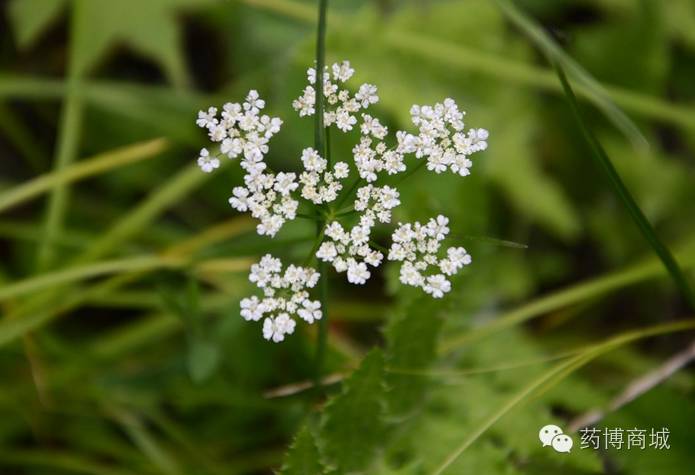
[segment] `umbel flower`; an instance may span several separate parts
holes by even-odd
[[[324,124],[344,132],[358,129],[361,137],[352,150],[351,160],[331,163],[314,148],[305,148],[296,162],[301,172],[272,172],[265,162],[271,138],[281,130],[282,120],[262,113],[266,103],[255,90],[250,90],[243,103],[225,103],[219,116],[216,106],[198,113],[196,124],[207,131],[218,152],[202,148],[197,163],[206,174],[219,168],[222,159],[238,159],[244,172],[244,184],[233,188],[229,203],[237,211],[250,213],[258,221],[257,234],[274,237],[286,222],[297,219],[300,202],[323,209],[331,217],[324,225],[309,262],[316,259],[329,263],[352,284],[363,285],[370,279],[373,270],[387,260],[400,263],[400,280],[402,284],[420,288],[434,298],[441,298],[452,289],[450,279],[471,262],[471,255],[461,246],[442,247],[449,233],[449,219],[441,214],[425,223],[398,223],[392,234],[392,243],[385,257],[371,238],[374,226],[391,224],[393,210],[401,204],[399,190],[378,182],[380,178],[405,172],[409,155],[416,163],[424,159],[427,170],[437,173],[451,172],[463,177],[469,175],[472,166],[471,155],[487,148],[488,131],[483,128],[465,128],[464,114],[450,97],[433,105],[413,105],[410,110],[414,131],[397,131],[391,139],[388,128],[365,110],[379,101],[376,85],[362,84],[355,90],[345,85],[355,73],[348,60],[325,68],[323,76],[323,91],[325,99]],[[319,300],[311,300],[309,290],[315,287],[321,276],[315,268],[290,264],[284,268],[280,259],[268,254],[251,267],[249,279],[262,291],[262,297],[252,296],[241,300],[241,316],[248,321],[262,321],[263,337],[278,343],[294,332],[297,318],[311,324],[323,317]],[[307,72],[308,84],[292,105],[301,117],[314,115],[316,110],[316,71],[311,67]],[[354,172],[354,186],[343,186]],[[338,209],[349,200],[353,201],[346,211]]]

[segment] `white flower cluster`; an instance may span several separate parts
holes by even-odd
[[[379,99],[376,86],[369,84],[362,84],[355,95],[351,96],[350,91],[346,89],[340,89],[339,85],[349,80],[355,72],[347,60],[340,63],[334,63],[330,69],[326,65],[323,76],[323,90],[326,101],[326,109],[324,113],[324,125],[328,127],[334,124],[344,132],[350,131],[357,122],[356,113],[361,109],[366,109],[372,104],[377,103]],[[293,101],[292,107],[298,112],[301,117],[315,114],[316,92],[315,88],[317,75],[315,68],[311,68],[306,71],[309,84],[304,90],[302,96]]]
[[[282,273],[282,265],[279,259],[267,254],[257,263],[252,266],[249,279],[257,285],[263,292],[262,300],[255,296],[245,298],[240,302],[241,310],[241,316],[248,321],[257,321],[263,318],[263,338],[277,342],[283,341],[286,335],[293,333],[296,325],[294,317],[298,317],[310,324],[322,317],[320,302],[310,300],[307,289],[312,288],[316,285],[320,276],[314,269],[290,265]]]
[[[301,193],[302,197],[316,204],[328,203],[334,201],[342,189],[341,181],[349,176],[349,167],[347,163],[343,162],[337,162],[333,167],[332,171],[327,170],[328,165],[326,160],[320,156],[318,152],[312,148],[306,148],[302,153],[302,160],[305,170],[300,176],[299,180],[302,185]]]
[[[298,201],[292,198],[291,194],[299,185],[296,181],[296,175],[292,173],[281,173],[276,174],[268,173],[246,174],[244,178],[246,187],[238,186],[233,189],[233,196],[229,198],[230,205],[235,209],[241,212],[250,211],[253,217],[261,221],[257,226],[257,234],[274,236],[286,221],[295,219],[298,205]]]
[[[211,141],[219,146],[218,155],[202,148],[197,162],[205,173],[220,167],[220,157],[241,158],[240,163],[245,172],[244,185],[234,187],[228,203],[239,212],[248,212],[259,221],[257,234],[274,237],[286,222],[298,217],[299,198],[322,211],[314,216],[333,216],[323,229],[323,242],[317,242],[316,258],[329,263],[352,284],[364,285],[385,257],[370,240],[376,224],[391,224],[393,209],[400,205],[400,193],[396,188],[377,183],[382,174],[394,175],[406,171],[406,156],[414,154],[417,159],[425,159],[428,170],[440,173],[449,170],[462,176],[469,175],[472,154],[487,148],[488,132],[484,129],[464,129],[464,113],[451,98],[431,106],[412,106],[410,113],[418,134],[398,130],[390,140],[388,128],[365,110],[379,101],[375,85],[362,84],[353,95],[345,85],[355,72],[347,60],[325,68],[322,87],[325,98],[324,122],[326,127],[334,126],[344,132],[359,128],[360,140],[352,149],[353,163],[339,162],[332,164],[315,149],[306,147],[301,154],[303,169],[300,173],[276,172],[269,170],[264,160],[270,138],[280,130],[283,121],[261,113],[266,105],[255,90],[250,91],[242,104],[225,103],[220,116],[215,106],[198,113],[197,125],[207,130]],[[280,259],[267,255],[251,268],[250,280],[263,290],[263,299],[255,296],[241,300],[241,314],[246,320],[257,321],[263,319],[263,337],[278,343],[294,331],[297,317],[311,323],[322,317],[320,302],[310,300],[308,290],[316,285],[320,274],[310,267],[288,266],[283,273]],[[401,262],[400,279],[403,284],[419,287],[435,298],[440,298],[452,288],[449,279],[472,260],[463,247],[449,247],[441,257],[440,248],[449,231],[447,218],[439,216],[426,223],[399,224],[393,235],[388,260]],[[313,68],[307,71],[309,84],[292,104],[302,117],[316,114],[317,74]],[[359,175],[353,187],[343,187],[352,169]],[[355,199],[349,211],[337,209],[348,199]],[[351,219],[356,213],[359,219],[344,224],[338,220]]]
[[[448,218],[441,215],[432,219],[424,226],[420,222],[400,224],[391,237],[393,242],[388,255],[389,260],[403,262],[400,271],[400,281],[404,284],[422,288],[425,292],[436,298],[440,298],[452,288],[447,276],[455,275],[462,267],[471,263],[471,257],[463,247],[451,247],[446,250],[446,257],[438,258],[441,243],[449,233]],[[436,267],[438,272],[427,274],[429,267]]]
[[[407,135],[403,131],[396,132],[399,144],[395,149],[389,149],[384,140],[389,130],[376,119],[367,114],[362,114],[363,121],[360,128],[362,136],[360,142],[352,150],[356,167],[361,178],[369,182],[376,181],[378,172],[385,171],[390,175],[406,171],[403,155],[405,148],[401,143]],[[372,146],[375,138],[378,141]]]
[[[399,192],[394,188],[388,186],[378,187],[372,185],[368,185],[357,189],[356,198],[354,205],[354,209],[361,213],[360,218],[360,225],[367,228],[372,228],[377,220],[381,223],[390,223],[392,213],[392,209],[400,205]]]
[[[398,141],[404,153],[414,153],[418,159],[426,157],[428,170],[441,173],[448,169],[462,176],[469,175],[472,162],[468,157],[474,153],[487,149],[488,132],[484,129],[469,129],[466,134],[463,119],[465,113],[459,110],[457,105],[453,99],[448,98],[442,103],[438,103],[433,106],[423,106],[413,105],[410,111],[413,124],[419,128],[419,135],[406,134]]]
[[[340,273],[347,271],[347,278],[350,283],[361,285],[366,283],[371,274],[367,267],[367,263],[373,267],[378,267],[383,259],[383,254],[371,248],[369,244],[371,228],[366,226],[358,225],[347,232],[339,222],[333,221],[326,227],[325,234],[330,240],[324,241],[319,248],[316,255],[320,260],[331,263],[336,271]]]
[[[206,111],[199,111],[196,123],[199,127],[208,129],[208,134],[212,142],[219,143],[221,153],[231,159],[243,154],[242,166],[250,173],[262,171],[265,167],[262,161],[264,156],[268,151],[268,143],[271,137],[279,131],[283,120],[259,113],[265,106],[265,101],[260,98],[257,91],[251,90],[242,104],[236,103],[228,103],[224,104],[220,119],[217,115],[218,111],[216,107],[211,107]],[[216,157],[212,157],[207,149],[203,148],[200,153],[198,163],[202,170],[209,173],[220,166],[220,160]]]

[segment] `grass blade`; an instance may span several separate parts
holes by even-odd
[[[78,1],[71,7],[70,21],[67,89],[59,123],[58,142],[54,163],[54,171],[59,172],[66,168],[76,158],[80,140],[83,110],[83,99],[81,95],[81,82],[82,74],[77,66],[78,57],[76,45],[80,42],[79,34],[80,6]],[[45,270],[51,266],[55,255],[54,241],[60,236],[62,229],[64,216],[67,211],[69,196],[69,187],[65,184],[56,184],[52,189],[49,196],[44,224],[44,234],[37,251],[37,271]]]
[[[8,285],[0,287],[0,301],[6,300],[37,291],[104,275],[126,272],[134,272],[148,270],[163,267],[175,266],[181,262],[171,259],[166,259],[155,256],[141,256],[123,259],[98,262],[94,264],[73,267],[63,270],[45,273]]]
[[[55,172],[59,173],[69,166],[77,154],[80,132],[80,126],[82,114],[82,101],[73,90],[77,88],[76,84],[69,89],[64,109],[61,115],[58,145],[54,168]],[[37,256],[37,269],[41,271],[51,266],[55,252],[54,243],[60,235],[62,230],[62,222],[67,208],[69,197],[69,189],[66,184],[55,184],[49,196],[44,227],[44,233],[43,238],[39,245]]]
[[[616,127],[621,130],[634,145],[643,148],[649,146],[647,141],[633,121],[615,105],[602,85],[558,46],[535,21],[519,8],[511,0],[495,0],[500,9],[512,23],[520,29],[546,56],[551,63],[562,64],[577,82],[581,83],[585,88],[586,97],[597,106]]]
[[[60,186],[109,171],[116,168],[154,157],[168,148],[169,144],[167,140],[160,138],[124,147],[83,160],[78,164],[69,166],[35,178],[0,194],[0,212],[16,206],[49,190],[56,186]]]
[[[591,149],[591,156],[603,171],[608,179],[613,191],[622,203],[646,240],[663,263],[691,310],[695,310],[695,294],[689,284],[682,270],[669,250],[660,240],[649,222],[622,181],[619,175],[599,141],[593,134],[582,118],[574,93],[561,66],[555,63],[556,71],[575,119]]]

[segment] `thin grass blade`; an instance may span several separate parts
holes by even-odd
[[[695,310],[695,295],[682,270],[668,248],[661,242],[655,231],[623,182],[604,149],[585,122],[581,114],[573,91],[561,66],[555,62],[556,71],[561,83],[573,115],[592,152],[591,156],[603,171],[609,182],[614,193],[623,204],[645,239],[666,268],[683,297],[688,304],[691,310]]]

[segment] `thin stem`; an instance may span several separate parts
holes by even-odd
[[[328,5],[328,0],[319,0],[316,52],[316,92],[315,135],[315,149],[331,164],[330,149],[326,146],[327,140],[326,129],[324,125],[324,109],[325,101],[323,85],[324,81],[326,17]],[[319,296],[323,317],[319,323],[315,360],[314,377],[316,388],[320,390],[325,355],[329,316],[328,309],[328,295],[327,266],[325,262],[321,261],[318,266],[321,277],[319,281]],[[320,246],[326,224],[325,219],[318,222],[316,228],[317,242]],[[310,258],[316,253],[313,249]]]
[[[350,207],[345,209],[338,212],[334,215],[334,218],[339,218],[352,215],[356,213],[356,212],[353,206]]]
[[[296,213],[297,218],[300,218],[315,221],[321,221],[321,218],[317,216],[303,213]]]
[[[325,152],[323,152],[327,155],[325,157],[327,161],[327,166],[329,170],[332,165],[331,152],[331,139],[330,128],[325,128]]]
[[[370,240],[369,243],[372,247],[382,252],[383,253],[388,254],[389,250],[385,247],[372,240]]]
[[[364,179],[360,178],[354,182],[348,190],[343,193],[336,205],[336,209],[341,209],[339,208],[343,205],[356,189],[358,186],[364,182]]]
[[[423,167],[426,163],[426,159],[420,159],[420,161],[415,167],[411,167],[405,174],[400,177],[400,179],[395,182],[395,185],[401,184],[401,183],[412,175]]]
[[[326,154],[326,132],[324,124],[324,117],[325,101],[323,83],[324,85],[325,51],[326,16],[328,0],[319,0],[318,23],[316,50],[316,77],[315,132],[314,136],[315,142],[315,148],[319,154],[329,160]]]
[[[317,222],[317,226],[319,226],[317,234],[311,249],[305,261],[305,267],[311,264],[320,245],[323,241],[326,224],[325,220],[320,222]]]
[[[555,64],[555,68],[563,88],[571,110],[575,119],[591,149],[593,158],[602,169],[609,181],[613,191],[623,204],[644,237],[665,266],[685,300],[691,309],[695,311],[695,294],[689,284],[682,270],[668,248],[661,242],[653,228],[622,181],[619,175],[602,146],[585,123],[582,117],[573,91],[560,64]]]

